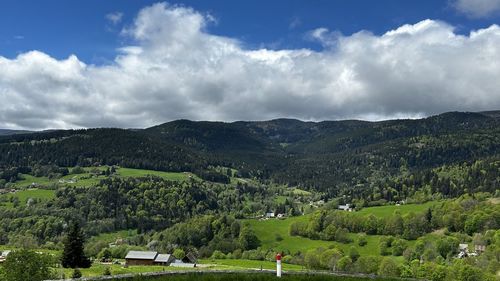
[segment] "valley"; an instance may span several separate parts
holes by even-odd
[[[91,267],[78,269],[84,277],[182,270],[172,266],[125,266],[128,251],[150,251],[191,254],[198,258],[198,267],[194,271],[219,270],[274,269],[276,252],[282,253],[284,271],[313,271],[415,278],[437,281],[450,280],[493,280],[499,269],[498,253],[500,246],[499,225],[500,135],[498,118],[480,113],[448,113],[419,120],[397,120],[380,122],[340,121],[314,123],[283,119],[261,122],[196,122],[181,120],[142,130],[102,129],[56,131],[0,136],[0,250],[44,252],[53,278],[71,277],[76,270],[61,267],[60,261],[65,252],[70,224],[77,223],[84,241],[83,255],[92,259]]]

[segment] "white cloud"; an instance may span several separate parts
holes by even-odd
[[[122,48],[114,63],[106,66],[87,65],[74,56],[60,61],[38,51],[24,53],[14,59],[0,58],[0,127],[35,129],[102,126],[143,127],[181,118],[201,120],[260,120],[281,117],[291,117],[312,120],[354,118],[380,119],[423,116],[452,110],[475,111],[500,108],[500,28],[495,25],[464,35],[455,34],[453,27],[443,22],[428,20],[391,30],[380,36],[364,31],[346,37],[321,28],[311,33],[327,47],[322,51],[303,49],[284,50],[246,49],[236,39],[209,34],[205,29],[210,20],[206,16],[191,9],[160,3],[142,9],[132,25],[122,32],[137,44]]]
[[[489,17],[496,14],[500,13],[500,0],[454,0],[453,5],[458,11],[472,18],[480,18]]]
[[[106,15],[106,19],[113,25],[117,25],[118,24],[122,21],[123,17],[123,13],[121,12],[113,12]]]

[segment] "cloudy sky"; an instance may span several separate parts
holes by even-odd
[[[263,120],[283,117],[310,120],[416,118],[449,111],[475,111],[500,109],[500,9],[500,0],[386,1],[311,1],[285,0],[267,1],[234,1],[230,0],[166,2],[120,0],[41,1],[5,0],[0,5],[0,128],[31,129],[97,127],[145,127],[180,118],[199,120]]]

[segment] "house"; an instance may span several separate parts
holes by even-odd
[[[176,261],[174,256],[169,254],[159,254],[158,252],[142,251],[129,251],[125,259],[125,265],[160,265],[167,266],[171,265]],[[196,263],[196,258],[193,256],[186,256],[186,262],[191,262]],[[184,263],[182,259],[178,262]]]
[[[274,218],[275,217],[275,213],[273,212],[270,212],[266,213],[265,217],[268,218]]]
[[[154,262],[158,254],[157,252],[145,251],[129,251],[126,256],[125,259],[125,264],[128,265],[154,265]]]
[[[181,259],[177,259],[173,261],[170,265],[174,267],[195,268],[193,267],[196,267],[197,261],[197,259],[195,255],[191,253],[187,253],[185,257]]]
[[[475,245],[475,252],[479,254],[482,253],[484,253],[486,249],[486,246],[484,245]]]
[[[173,260],[175,261],[170,264],[173,267],[177,267],[192,268],[196,267],[196,264],[192,263],[185,263],[181,260]]]
[[[340,210],[351,212],[354,210],[352,209],[350,204],[345,204],[347,205],[339,205],[338,208]]]
[[[459,252],[457,256],[457,257],[461,259],[461,258],[468,257],[469,253],[468,248],[468,244],[467,244],[461,243],[463,244],[459,244]]]
[[[6,259],[8,255],[9,255],[11,251],[9,250],[5,250],[7,251],[0,252],[0,263],[3,263]]]
[[[459,244],[459,252],[466,252],[467,254],[468,250],[468,244],[462,243],[463,244]]]
[[[194,254],[190,253],[187,253],[185,257],[181,260],[185,263],[191,263],[196,264],[197,262],[197,258]]]
[[[153,262],[157,265],[169,266],[173,261],[174,263],[175,258],[173,255],[167,254],[158,254]]]

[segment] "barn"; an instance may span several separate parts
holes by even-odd
[[[153,265],[155,264],[155,260],[158,255],[158,253],[157,252],[145,251],[129,251],[125,258],[126,264],[127,265]]]
[[[158,265],[169,266],[175,259],[173,255],[167,254],[159,254],[158,252],[148,251],[129,251],[125,258],[126,262],[126,265]]]

